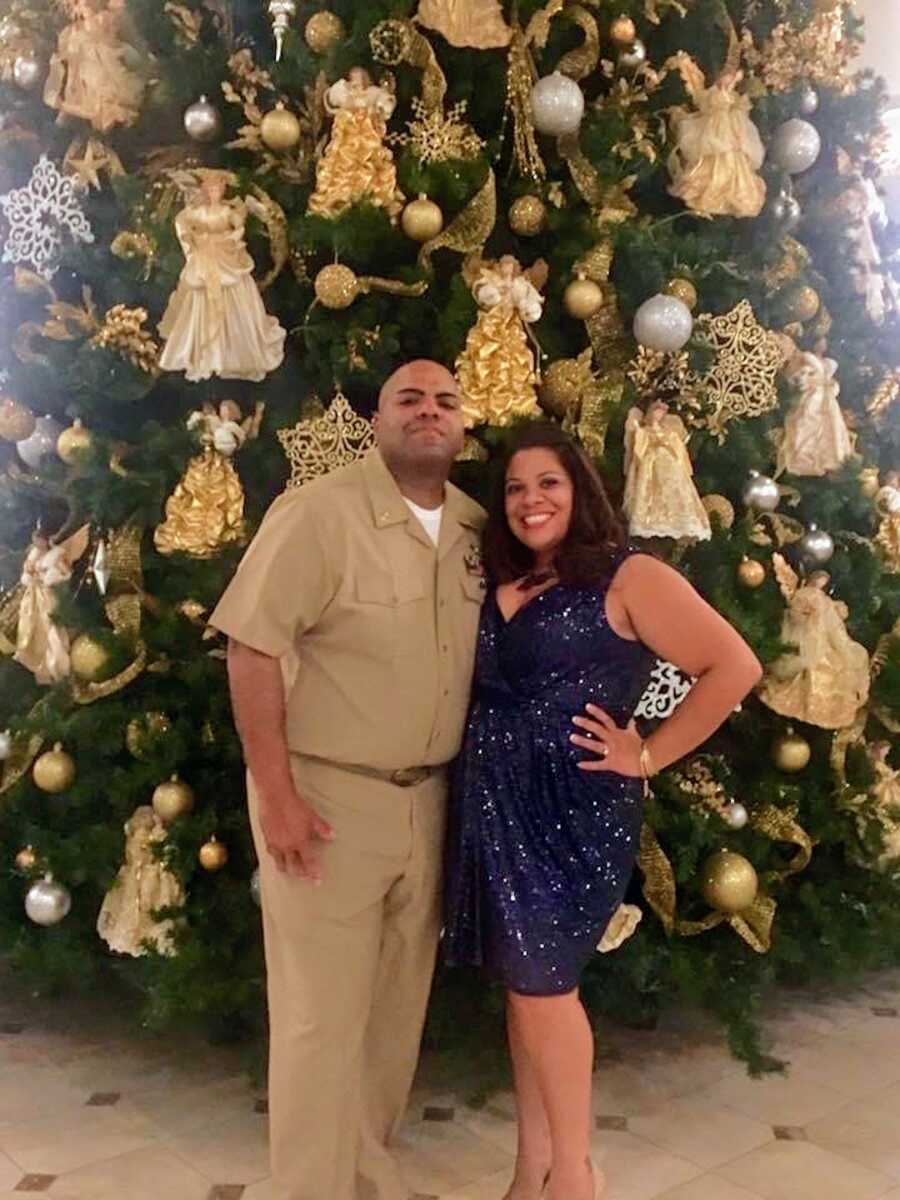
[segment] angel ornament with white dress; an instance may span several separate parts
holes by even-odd
[[[693,481],[693,467],[687,449],[689,435],[681,418],[669,412],[668,405],[660,400],[649,405],[645,416],[637,406],[630,409],[625,426],[625,463],[626,479],[622,507],[629,520],[629,531],[635,537],[709,540],[711,536],[710,521]]]
[[[776,476],[784,472],[800,476],[817,477],[838,469],[853,454],[853,442],[838,401],[839,385],[836,378],[837,364],[832,358],[824,358],[812,352],[798,352],[791,358],[784,371],[785,377],[798,393],[786,417],[778,449]]]
[[[765,203],[766,185],[759,172],[765,157],[765,148],[759,132],[750,117],[751,99],[735,90],[742,77],[740,72],[726,72],[710,87],[706,87],[703,73],[686,54],[680,57],[679,66],[697,111],[690,112],[681,107],[673,109],[670,116],[675,148],[669,158],[668,167],[672,180],[668,190],[693,211],[705,216],[727,215],[746,219],[758,216]]]
[[[64,627],[54,623],[53,616],[58,603],[53,589],[71,578],[74,565],[87,549],[91,531],[86,524],[61,543],[55,544],[38,531],[33,535],[31,547],[25,557],[20,581],[21,591],[18,608],[17,636],[14,659],[32,672],[38,684],[49,685],[59,683],[70,674],[69,633]]]
[[[404,197],[397,185],[396,169],[392,152],[386,143],[387,123],[396,105],[396,99],[386,87],[373,85],[369,73],[356,66],[342,79],[330,86],[325,94],[325,109],[335,117],[330,140],[317,164],[315,189],[308,202],[308,212],[327,217],[336,217],[353,204],[364,200],[384,210],[395,221],[404,205]]]
[[[855,167],[850,157],[843,149],[839,149],[837,155],[839,175],[851,181],[848,187],[828,205],[829,211],[842,219],[853,254],[851,274],[857,293],[863,297],[868,314],[876,324],[883,324],[889,311],[898,311],[898,287],[892,276],[884,270],[881,251],[877,239],[877,233],[883,231],[889,222],[885,204],[873,180]]]
[[[97,930],[101,938],[116,952],[136,957],[146,955],[152,948],[162,955],[171,956],[175,953],[173,942],[175,923],[170,917],[159,920],[154,915],[158,910],[183,907],[184,893],[179,881],[155,852],[155,848],[166,840],[166,828],[151,806],[143,805],[137,808],[124,826],[126,838],[125,859],[112,886],[105,896],[97,921]]]

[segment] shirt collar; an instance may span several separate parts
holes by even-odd
[[[363,459],[363,472],[375,526],[379,528],[405,523],[410,519],[411,513],[395,480],[376,445]],[[453,521],[468,528],[479,531],[483,523],[483,514],[480,506],[452,484],[448,482],[445,488],[443,515],[444,521]]]

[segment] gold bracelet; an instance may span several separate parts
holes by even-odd
[[[639,765],[642,779],[649,780],[655,773],[651,755],[646,741],[642,740],[639,758]]]

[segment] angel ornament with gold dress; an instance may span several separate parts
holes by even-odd
[[[364,200],[385,210],[392,220],[396,220],[404,204],[404,198],[397,185],[396,170],[392,153],[386,142],[387,123],[397,102],[387,87],[373,85],[367,71],[357,66],[325,92],[325,107],[334,117],[331,139],[317,165],[315,189],[308,202],[308,212],[327,217],[336,217],[353,204]]]
[[[840,729],[852,725],[860,708],[868,699],[870,679],[869,657],[865,647],[851,639],[845,626],[848,610],[845,604],[830,597],[825,590],[831,577],[824,571],[813,572],[802,584],[782,555],[775,553],[773,557],[775,573],[788,604],[784,614],[780,636],[782,643],[794,647],[769,664],[758,690],[761,700],[774,711],[784,716],[828,729]]]
[[[881,741],[869,746],[869,756],[875,778],[869,789],[869,811],[877,824],[881,842],[881,852],[872,865],[879,871],[895,871],[900,863],[900,771],[892,767],[888,760],[891,749],[891,742]]]
[[[876,508],[881,518],[875,541],[885,568],[890,574],[900,573],[900,471],[889,471],[886,476],[884,485],[879,489],[875,500]]]
[[[540,259],[526,271],[514,256],[505,255],[497,262],[472,260],[463,271],[480,311],[455,365],[463,399],[463,414],[467,429],[482,424],[506,426],[519,419],[539,415],[536,387],[538,379],[534,350],[529,342],[529,326],[539,320],[543,311],[543,300],[539,290],[547,280],[547,264]]]
[[[797,352],[789,362],[784,373],[789,383],[797,389],[798,395],[786,417],[778,451],[776,476],[784,472],[807,477],[822,476],[839,468],[853,453],[852,439],[838,402],[839,386],[836,378],[837,364],[833,359],[823,358],[813,352]]]
[[[188,417],[188,429],[199,433],[204,451],[191,459],[183,477],[165,504],[166,520],[154,531],[154,544],[161,554],[185,553],[197,558],[212,558],[227,544],[242,541],[245,535],[243,487],[230,459],[247,439],[257,437],[264,407],[263,403],[257,403],[255,413],[242,421],[238,404],[225,400],[216,411],[210,403]]]
[[[415,21],[426,28],[441,34],[452,46],[482,49],[506,47],[510,42],[513,32],[504,20],[502,8],[498,0],[420,0]]]
[[[66,678],[70,672],[69,646],[70,640],[68,630],[52,621],[58,603],[53,589],[71,578],[74,565],[87,549],[90,531],[86,524],[61,543],[54,544],[38,531],[33,535],[31,547],[25,557],[20,582],[22,590],[19,602],[17,634],[14,659],[32,672],[38,684],[53,685]]]
[[[633,536],[645,538],[667,537],[675,539],[688,538],[706,540],[711,537],[710,521],[693,481],[693,468],[687,449],[688,433],[681,418],[669,412],[668,405],[660,400],[649,405],[645,416],[637,406],[630,409],[625,426],[625,463],[626,479],[622,507],[629,520],[629,531]]]
[[[246,247],[244,233],[248,210],[265,218],[263,207],[255,198],[226,199],[226,187],[235,182],[235,175],[226,171],[199,168],[192,171],[188,184],[199,180],[199,186],[186,207],[176,217],[175,228],[186,262],[158,328],[165,343],[158,362],[163,371],[184,371],[188,381],[206,380],[212,376],[259,381],[283,362],[285,332],[275,317],[266,313],[253,273],[255,264]]]
[[[124,826],[126,838],[124,862],[112,886],[104,898],[97,921],[97,930],[101,938],[116,952],[137,957],[149,953],[148,944],[159,953],[168,956],[174,955],[173,935],[176,923],[169,917],[158,921],[153,914],[158,910],[184,906],[184,893],[179,881],[157,856],[154,848],[164,842],[167,836],[164,825],[150,805],[139,806]]]
[[[102,0],[74,0],[69,7],[75,18],[60,32],[56,50],[51,58],[43,96],[45,102],[64,116],[73,116],[88,120],[99,132],[107,132],[117,125],[130,126],[137,120],[145,89],[145,80],[138,70],[141,64],[140,53],[121,39],[120,28],[125,8],[125,0],[109,0],[105,7]]]
[[[765,159],[765,148],[759,133],[749,116],[751,105],[749,98],[736,91],[741,72],[726,72],[710,87],[706,87],[702,72],[686,56],[681,68],[696,108],[694,113],[678,107],[671,112],[672,134],[676,144],[668,162],[672,182],[668,190],[695,212],[705,216],[727,215],[748,218],[757,217],[765,204],[766,184],[758,173]]]

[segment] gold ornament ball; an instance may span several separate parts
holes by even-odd
[[[574,319],[585,320],[595,315],[602,308],[604,300],[603,292],[599,285],[593,281],[580,276],[576,280],[572,281],[565,290],[563,298],[565,309]]]
[[[194,802],[194,793],[190,786],[180,780],[177,774],[172,776],[170,780],[160,784],[155,788],[152,798],[152,805],[154,810],[163,822],[170,822],[187,813],[192,809]]]
[[[64,430],[58,437],[56,447],[57,453],[62,461],[71,466],[76,464],[86,456],[93,444],[93,437],[89,430],[85,428],[80,420],[76,420],[71,427]]]
[[[702,503],[709,517],[717,516],[723,529],[729,529],[733,526],[735,518],[735,510],[733,505],[725,496],[713,493],[702,497]]]
[[[98,682],[109,676],[109,654],[104,647],[88,634],[80,634],[73,643],[70,652],[71,669],[76,677],[85,682]]]
[[[27,440],[33,433],[36,426],[36,419],[33,413],[9,395],[3,394],[0,398],[0,438],[13,442]]]
[[[404,207],[401,217],[401,226],[404,233],[414,241],[424,243],[437,236],[443,228],[444,222],[443,214],[439,206],[424,193],[420,193],[417,199],[410,202]]]
[[[621,47],[630,45],[635,41],[637,33],[634,21],[627,15],[623,14],[614,19],[610,27],[610,37],[615,44]]]
[[[204,869],[211,872],[217,871],[224,867],[228,860],[227,848],[213,836],[201,846],[198,855],[198,860]]]
[[[74,759],[63,749],[61,743],[56,743],[52,749],[40,755],[34,764],[32,772],[34,782],[41,790],[51,794],[61,793],[70,787],[76,776],[76,767]]]
[[[15,864],[17,869],[23,872],[28,872],[34,870],[37,866],[38,860],[37,855],[33,848],[29,845],[20,850],[15,857]]]
[[[879,470],[877,467],[866,467],[860,471],[858,477],[861,493],[865,498],[874,499],[880,489]]]
[[[547,213],[544,203],[538,196],[526,195],[518,198],[513,202],[509,210],[509,223],[512,230],[521,237],[533,237],[540,233],[545,225]]]
[[[666,286],[666,293],[679,299],[692,311],[696,308],[698,300],[698,294],[695,286],[691,281],[683,278],[674,278]]]
[[[300,139],[301,130],[299,121],[296,116],[285,108],[280,101],[274,109],[265,114],[260,124],[260,135],[265,145],[271,150],[277,153],[286,151],[296,146]]]
[[[764,565],[756,560],[750,559],[745,557],[738,567],[738,578],[741,585],[750,589],[755,589],[761,586],[766,579],[766,571]]]
[[[807,740],[789,728],[787,732],[776,739],[772,748],[772,757],[775,764],[780,770],[790,773],[795,773],[803,770],[810,761],[811,753],[811,748]]]
[[[723,913],[734,914],[744,911],[752,904],[758,894],[758,876],[753,866],[743,855],[722,849],[710,855],[701,866],[700,885],[703,897],[711,907]]]
[[[312,15],[305,26],[304,37],[309,48],[316,54],[325,54],[346,36],[344,24],[338,15],[332,12],[326,11],[320,11]]]
[[[315,279],[314,288],[317,299],[327,308],[336,310],[349,307],[359,295],[360,287],[356,274],[349,268],[340,264],[332,264],[320,270]]]
[[[574,359],[560,359],[550,364],[544,372],[540,387],[540,400],[543,408],[552,415],[560,419],[567,415],[577,403],[579,394],[578,389],[581,372],[580,364]]]
[[[127,749],[138,760],[148,760],[154,744],[162,740],[171,730],[171,723],[165,713],[152,710],[131,720],[126,728],[125,740]]]
[[[818,314],[821,304],[820,297],[816,290],[808,285],[803,285],[790,293],[787,299],[787,314],[790,321],[804,322],[812,320]]]

